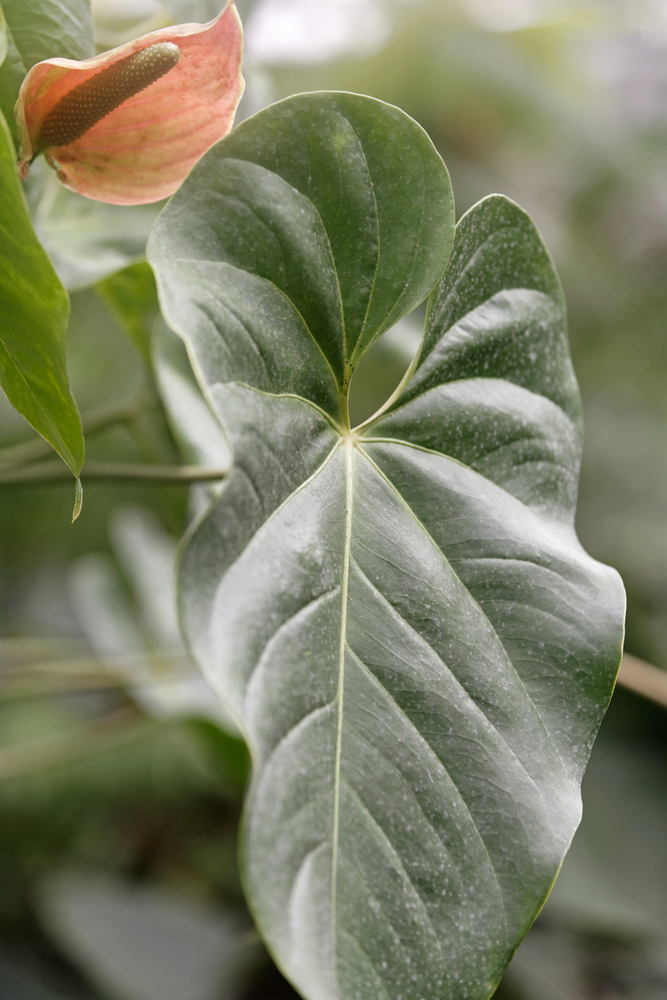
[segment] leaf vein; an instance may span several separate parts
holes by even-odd
[[[395,862],[402,873],[406,881],[411,887],[420,903],[422,911],[433,934],[440,955],[444,960],[444,955],[439,935],[434,925],[426,903],[422,895],[407,870],[399,853],[387,833],[372,814],[358,793],[346,779],[341,778],[341,782],[345,785],[348,791],[357,802],[360,808],[374,829],[378,831],[382,840],[386,843]]]
[[[446,765],[441,759],[427,740],[425,736],[405,712],[392,693],[387,688],[380,684],[379,680],[355,652],[350,649],[350,651],[360,665],[367,673],[370,678],[390,700],[398,712],[405,720],[409,727],[428,750],[439,767],[452,784],[484,851],[497,886],[506,924],[506,912],[503,892],[487,845],[477,825],[463,793],[447,769]],[[442,838],[428,818],[424,815],[446,852],[450,853]],[[454,680],[469,699],[470,697],[457,679],[445,664],[443,664]],[[357,732],[357,737],[363,741],[369,743]],[[390,760],[384,757],[388,764],[396,769]],[[372,748],[379,753],[376,747]]]
[[[417,516],[393,482],[385,474],[365,451],[360,448],[365,457],[381,477],[390,487],[430,541],[461,584],[490,627],[505,655],[507,662],[514,674],[517,682],[525,697],[527,703],[531,705],[553,750],[567,775],[569,772],[558,748],[537,706],[527,690],[523,681],[506,649],[504,644],[495,626],[484,609],[474,597],[455,571],[450,561],[424,524]],[[512,754],[517,756],[489,718],[489,723],[506,745]],[[522,762],[516,757],[530,780],[535,784]],[[543,799],[545,794],[536,786]],[[372,581],[368,580],[369,585],[373,587]],[[402,621],[405,620],[399,615]]]

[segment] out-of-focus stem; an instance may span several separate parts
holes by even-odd
[[[0,780],[6,780],[45,770],[80,759],[143,735],[151,726],[135,708],[124,708],[79,725],[60,734],[54,734],[23,743],[0,748]]]
[[[645,662],[628,653],[624,653],[618,677],[618,683],[624,687],[667,708],[667,671],[660,669]]]
[[[132,399],[121,403],[113,402],[93,409],[82,415],[82,426],[84,434],[90,434],[118,423],[133,421],[157,402],[152,390],[144,388]],[[0,471],[37,461],[52,454],[54,449],[42,438],[38,436],[27,441],[10,447],[0,449]]]
[[[187,466],[91,461],[84,463],[80,478],[84,480],[107,480],[163,484],[185,484],[203,481],[217,481],[227,478],[229,469],[210,468],[195,466]],[[5,471],[0,468],[0,486],[46,485],[63,481],[71,481],[72,473],[63,463],[37,462],[26,466],[13,467]]]

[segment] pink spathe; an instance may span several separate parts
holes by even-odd
[[[242,27],[234,4],[230,2],[217,18],[207,24],[184,24],[155,31],[99,56],[83,61],[52,59],[36,64],[24,79],[15,110],[21,143],[19,173],[25,179],[31,159],[41,150],[65,187],[93,199],[113,204],[128,205],[158,201],[172,194],[205,151],[230,131],[244,86],[241,71],[243,44]],[[74,88],[136,52],[165,41],[176,44],[180,53],[177,63],[163,75],[96,122],[79,138],[64,145],[40,146],[41,123],[61,99]]]

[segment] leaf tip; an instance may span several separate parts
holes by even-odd
[[[77,520],[81,512],[83,501],[83,491],[80,477],[77,476],[75,486],[75,498],[71,524],[72,523]]]

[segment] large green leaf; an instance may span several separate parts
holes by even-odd
[[[248,120],[203,158],[162,215],[148,244],[167,321],[187,342],[197,373],[233,444],[236,464],[220,503],[193,531],[182,562],[181,594],[184,630],[207,676],[238,719],[253,752],[254,777],[246,809],[243,848],[246,886],[255,917],[279,964],[308,1000],[481,1000],[488,996],[549,891],[580,816],[579,780],[613,685],[622,645],[623,592],[618,576],[583,553],[572,527],[581,442],[579,399],[567,348],[563,297],[549,258],[532,223],[518,207],[500,196],[481,202],[459,224],[452,254],[452,199],[447,172],[423,131],[397,109],[349,93],[292,97]],[[424,346],[409,383],[384,413],[352,433],[347,425],[346,394],[352,369],[367,347],[438,284],[430,299]]]
[[[15,152],[4,118],[0,112],[0,183],[3,193],[0,202],[0,383],[11,403],[53,447],[77,476],[83,463],[84,447],[79,414],[69,388],[65,360],[65,344],[69,313],[68,297],[34,232],[17,173]]]
[[[0,109],[8,122],[15,143],[17,139],[13,112],[19,89],[28,70],[38,62],[53,57],[76,59],[81,60],[95,55],[95,49],[90,0],[1,0],[8,33],[8,51],[6,60],[0,69]]]

